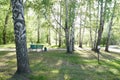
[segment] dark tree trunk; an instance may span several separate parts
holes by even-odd
[[[75,45],[74,47],[75,41],[75,25],[73,25],[72,36],[73,34],[72,39],[72,51],[76,50],[74,49]]]
[[[48,40],[48,44],[51,45],[51,29],[49,28]]]
[[[80,41],[79,39],[79,47],[82,48],[83,48],[83,42],[85,30],[85,25],[86,27],[87,21],[86,23],[87,16],[85,16],[84,21],[84,25],[82,29],[82,17],[81,19],[82,15],[80,15],[80,26],[79,35],[80,33],[79,37]],[[88,6],[86,6],[86,10],[85,10],[87,14]],[[87,4],[87,3],[88,2],[84,3]],[[81,10],[82,12],[82,9]],[[86,15],[86,14],[85,13],[85,15]]]
[[[82,11],[80,6],[80,14],[79,12],[80,16],[79,14],[80,18],[79,16],[80,20],[80,24],[79,33],[79,47],[82,48],[82,24],[81,26],[82,22],[82,18],[80,17],[82,17],[81,12]]]
[[[110,25],[108,35],[107,37],[105,50],[107,52],[109,52],[108,47],[109,49],[109,45],[110,37],[111,29],[112,25],[111,27]],[[112,24],[111,22],[110,24]]]
[[[67,53],[70,53],[70,38],[69,34],[68,21],[68,0],[65,0],[65,16],[66,14],[65,23],[65,32],[66,44]]]
[[[70,44],[69,33],[69,29],[65,29],[65,32],[66,44],[67,53],[70,53]]]
[[[61,47],[62,40],[61,37],[62,33],[61,35],[61,26],[59,29],[59,43],[58,47]]]
[[[107,37],[105,50],[107,52],[109,52],[108,48],[109,48],[110,35],[112,27],[112,24],[113,16],[112,16],[109,26],[108,36]]]
[[[116,2],[115,0],[114,5],[112,15],[111,20],[110,18],[110,22],[108,26],[109,27],[107,39],[106,44],[105,51],[108,52],[109,52],[108,48],[109,50],[109,47],[110,35],[112,28],[113,21],[115,9]]]
[[[5,22],[3,30],[3,34],[2,41],[3,39],[3,44],[6,44],[7,43],[6,40],[7,42],[6,37],[6,32],[8,21],[10,11],[11,5],[10,6],[6,15]]]
[[[14,24],[15,38],[16,48],[17,62],[17,69],[16,73],[20,74],[25,73],[30,73],[29,63],[27,51],[26,38],[26,31],[25,24],[24,15],[23,4],[23,0],[11,0],[12,6],[13,18]]]
[[[56,42],[56,47],[58,43],[58,27],[56,30],[56,40],[55,38]]]
[[[38,24],[37,35],[37,43],[40,43],[40,35],[41,37],[40,32],[40,26],[39,15],[37,19],[38,19]]]
[[[37,37],[37,43],[40,43],[40,27],[38,25]]]
[[[82,35],[81,37],[82,30],[81,32],[81,27],[80,25],[79,34],[79,47],[82,48]]]
[[[99,23],[99,18],[98,20],[99,16],[99,0],[98,1],[98,6],[97,10],[98,8],[97,14],[96,27],[94,34],[96,36],[94,36],[93,49],[91,50],[95,51],[97,43],[97,35]]]
[[[90,24],[90,47],[93,48],[93,40],[92,35],[93,37],[92,33],[91,20],[91,0],[89,0],[89,9],[90,17],[89,18],[90,22],[89,26]]]
[[[103,5],[103,0],[101,0],[101,6],[100,19],[100,26],[98,32],[98,37],[95,51],[98,52],[99,51],[98,48],[99,44],[100,45],[101,40],[104,27],[105,15],[106,8],[107,2],[107,0],[106,0],[105,4],[105,8]]]
[[[58,47],[61,47],[62,41],[61,37],[62,35],[61,31],[62,33],[61,28],[61,26],[59,24],[59,43]],[[62,24],[61,21],[61,14],[62,10],[61,3],[60,1],[60,24]]]
[[[3,32],[3,44],[6,44],[6,29],[7,27],[9,14],[7,14],[5,20],[5,22]]]

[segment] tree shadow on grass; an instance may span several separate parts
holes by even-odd
[[[16,73],[10,78],[6,80],[31,80],[26,77],[26,74],[16,74]]]
[[[0,62],[1,60],[0,65],[0,80],[2,79],[3,80],[9,79],[7,78],[13,75],[16,69],[16,63],[15,52],[9,51],[1,51],[0,54]]]
[[[31,68],[33,72],[30,77],[30,80],[97,80],[95,79],[102,80],[118,80],[120,77],[118,77],[118,75],[110,70],[110,68],[112,68],[118,71],[119,74],[119,70],[118,67],[120,66],[115,66],[114,64],[108,63],[104,60],[100,61],[103,63],[101,65],[97,64],[96,56],[94,54],[96,53],[91,52],[87,50],[88,51],[81,51],[77,53],[71,54],[65,54],[65,51],[60,52],[56,51],[52,51],[44,54],[31,54],[33,60],[31,60],[32,64],[31,63]],[[36,57],[33,57],[34,56]]]
[[[8,54],[10,52],[8,51],[0,51],[0,57],[1,57]]]
[[[100,56],[101,55],[102,58],[103,56],[103,59],[110,60],[111,61],[120,60],[120,59],[119,55],[120,57],[120,53],[116,52],[101,52]]]

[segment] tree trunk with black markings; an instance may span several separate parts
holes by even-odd
[[[24,15],[23,4],[23,0],[11,0],[12,6],[13,17],[14,25],[14,32],[15,36],[16,50],[17,64],[17,69],[16,73],[20,74],[25,73],[30,73],[29,63],[27,51],[26,38],[26,31],[25,24]]]

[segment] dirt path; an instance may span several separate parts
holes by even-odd
[[[16,51],[16,50],[12,48],[13,49],[9,48],[5,48],[3,49],[4,48],[0,49],[0,51]]]
[[[120,53],[120,47],[115,45],[112,46],[111,47],[110,45],[109,50],[113,52],[117,52]]]
[[[120,53],[120,47],[118,46],[110,46],[109,49],[110,51]],[[1,48],[0,51],[16,51],[15,48]],[[48,48],[48,51],[55,50],[67,50],[64,48]],[[90,48],[83,48],[75,47],[76,50],[90,50]],[[28,49],[28,51],[36,51],[36,49],[32,50]],[[102,48],[103,50],[105,49],[103,48]],[[39,52],[39,49],[38,50]]]

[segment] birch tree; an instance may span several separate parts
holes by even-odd
[[[108,33],[106,43],[105,51],[107,51],[108,53],[109,49],[108,51],[109,48],[110,36],[113,24],[113,20],[115,11],[116,1],[116,0],[114,2],[114,6],[112,10],[112,14],[110,20],[109,21],[108,28],[109,26]]]
[[[107,0],[105,0],[105,6],[104,4],[104,0],[100,0],[100,6],[101,4],[100,13],[100,23],[98,31],[98,36],[96,46],[95,52],[96,50],[98,53],[98,47],[100,44],[101,40],[104,27],[105,17],[105,12],[106,14],[105,10],[106,12]]]
[[[30,73],[29,63],[27,51],[26,40],[26,30],[25,26],[24,13],[23,4],[23,0],[11,0],[12,6],[13,20],[14,24],[14,28],[15,40],[16,48],[17,62],[17,69],[16,73],[22,74],[23,73]]]

